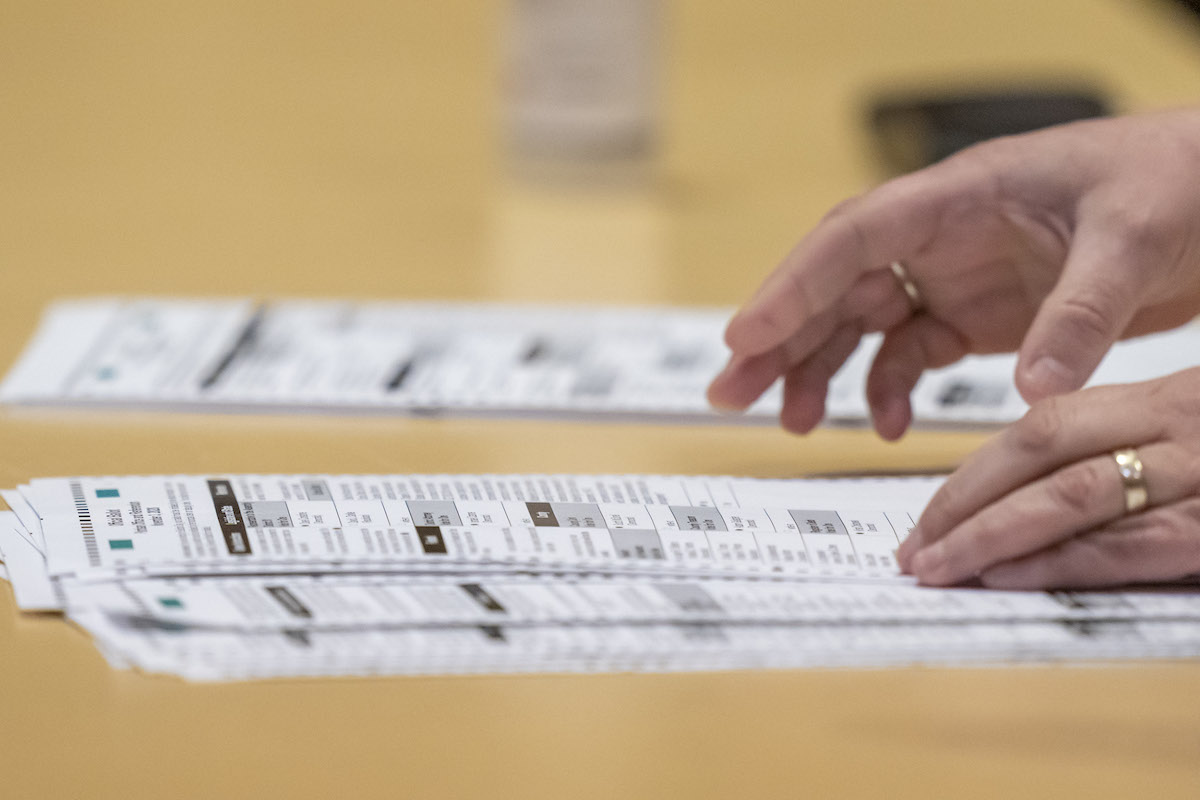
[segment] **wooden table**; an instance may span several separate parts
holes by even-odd
[[[1110,0],[924,0],[799,0],[737,4],[680,0],[665,6],[663,141],[653,180],[592,190],[514,178],[497,137],[500,4],[453,0],[432,3],[8,2],[0,6],[0,257],[5,305],[0,321],[0,365],[12,362],[52,297],[101,293],[438,298],[736,304],[825,208],[877,179],[862,118],[865,98],[887,87],[950,86],[1061,74],[1098,82],[1127,111],[1193,102],[1200,93],[1200,27],[1164,4]],[[83,634],[55,617],[20,616],[0,588],[0,795],[7,797],[834,797],[1195,796],[1200,788],[1200,665],[1160,663],[1113,667],[324,680],[203,686],[111,670]],[[823,431],[803,440],[769,429],[474,421],[7,411],[0,415],[0,485],[61,474],[190,472],[639,471],[785,476],[834,470],[936,469],[952,465],[981,441],[979,435],[919,434],[889,446],[860,431]]]

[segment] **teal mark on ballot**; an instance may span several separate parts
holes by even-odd
[[[113,540],[109,540],[110,549],[114,550],[133,549],[133,541],[129,539],[115,539]]]
[[[173,597],[161,597],[157,599],[164,608],[181,609],[183,608],[183,603],[179,598]]]
[[[94,492],[98,498],[114,498],[119,497],[119,489],[98,489]]]

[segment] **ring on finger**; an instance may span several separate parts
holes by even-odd
[[[920,313],[925,307],[924,298],[902,261],[897,260],[890,263],[890,269],[898,284],[904,293],[914,314]]]
[[[1136,513],[1146,506],[1148,501],[1148,491],[1144,473],[1143,464],[1135,448],[1127,447],[1116,450],[1112,454],[1122,481],[1126,514]]]

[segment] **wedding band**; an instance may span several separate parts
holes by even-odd
[[[912,311],[915,315],[924,309],[924,300],[919,290],[909,274],[907,269],[901,261],[894,261],[889,265],[893,275],[906,296]]]
[[[1117,450],[1112,453],[1122,480],[1124,493],[1125,510],[1128,515],[1139,511],[1146,506],[1148,499],[1147,485],[1144,476],[1143,464],[1135,448],[1130,447]]]

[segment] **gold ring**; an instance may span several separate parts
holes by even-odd
[[[1148,491],[1142,462],[1136,450],[1130,447],[1117,450],[1112,453],[1122,480],[1124,493],[1125,510],[1128,515],[1139,511],[1146,506],[1148,499]]]
[[[893,261],[890,265],[891,272],[907,298],[913,314],[921,312],[925,305],[923,297],[904,264],[900,261]]]

